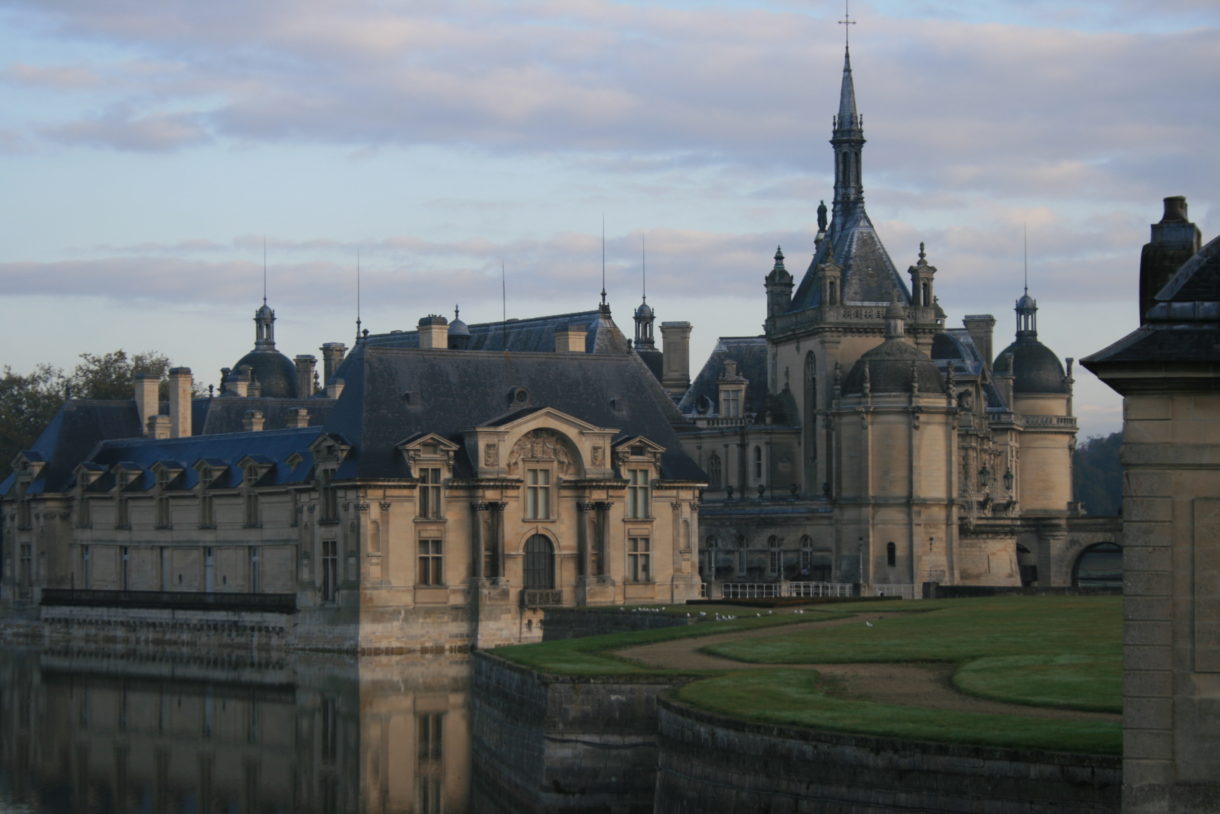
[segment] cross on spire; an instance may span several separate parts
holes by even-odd
[[[838,21],[838,24],[845,25],[845,46],[849,46],[849,26],[852,25],[857,24],[856,21],[850,19],[849,10],[849,0],[845,0],[845,14],[843,19]]]

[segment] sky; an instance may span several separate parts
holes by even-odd
[[[692,372],[700,367],[720,336],[758,335],[765,315],[763,280],[778,244],[798,278],[810,261],[818,201],[832,198],[831,117],[837,110],[844,44],[844,5],[834,0],[615,2],[611,0],[208,0],[0,0],[0,362],[21,373],[44,361],[70,369],[82,352],[158,350],[208,384],[253,346],[253,315],[265,290],[277,314],[277,346],[291,357],[355,335],[359,265],[359,316],[372,332],[411,328],[430,312],[476,322],[593,309],[604,279],[613,315],[627,334],[644,286],[659,319],[692,322]],[[1220,5],[1212,1],[880,0],[851,3],[851,54],[858,105],[864,121],[864,185],[869,214],[899,270],[913,263],[924,240],[950,327],[967,314],[995,314],[997,349],[1009,342],[1026,267],[1041,339],[1064,358],[1095,352],[1135,328],[1139,252],[1168,195],[1185,195],[1206,242],[1220,232]],[[1075,407],[1083,438],[1121,428],[1121,400],[1077,366]]]

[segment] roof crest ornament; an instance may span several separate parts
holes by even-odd
[[[845,49],[849,49],[849,26],[852,25],[857,24],[856,21],[850,19],[849,8],[849,0],[844,0],[845,10],[844,18],[838,21],[838,24],[844,25],[845,41]]]

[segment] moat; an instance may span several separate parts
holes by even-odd
[[[465,657],[359,657],[277,654],[261,658],[225,653],[153,660],[105,654],[12,648],[0,654],[0,813],[81,814],[88,812],[285,812],[402,812],[459,814],[488,810],[472,797],[469,711],[470,659]]]

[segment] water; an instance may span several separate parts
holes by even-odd
[[[282,654],[272,656],[177,654],[121,658],[103,653],[10,650],[0,654],[0,814],[63,814],[144,812],[294,814],[298,812],[411,812],[415,814],[462,814],[472,810],[469,709],[470,662],[464,657],[352,657]]]

